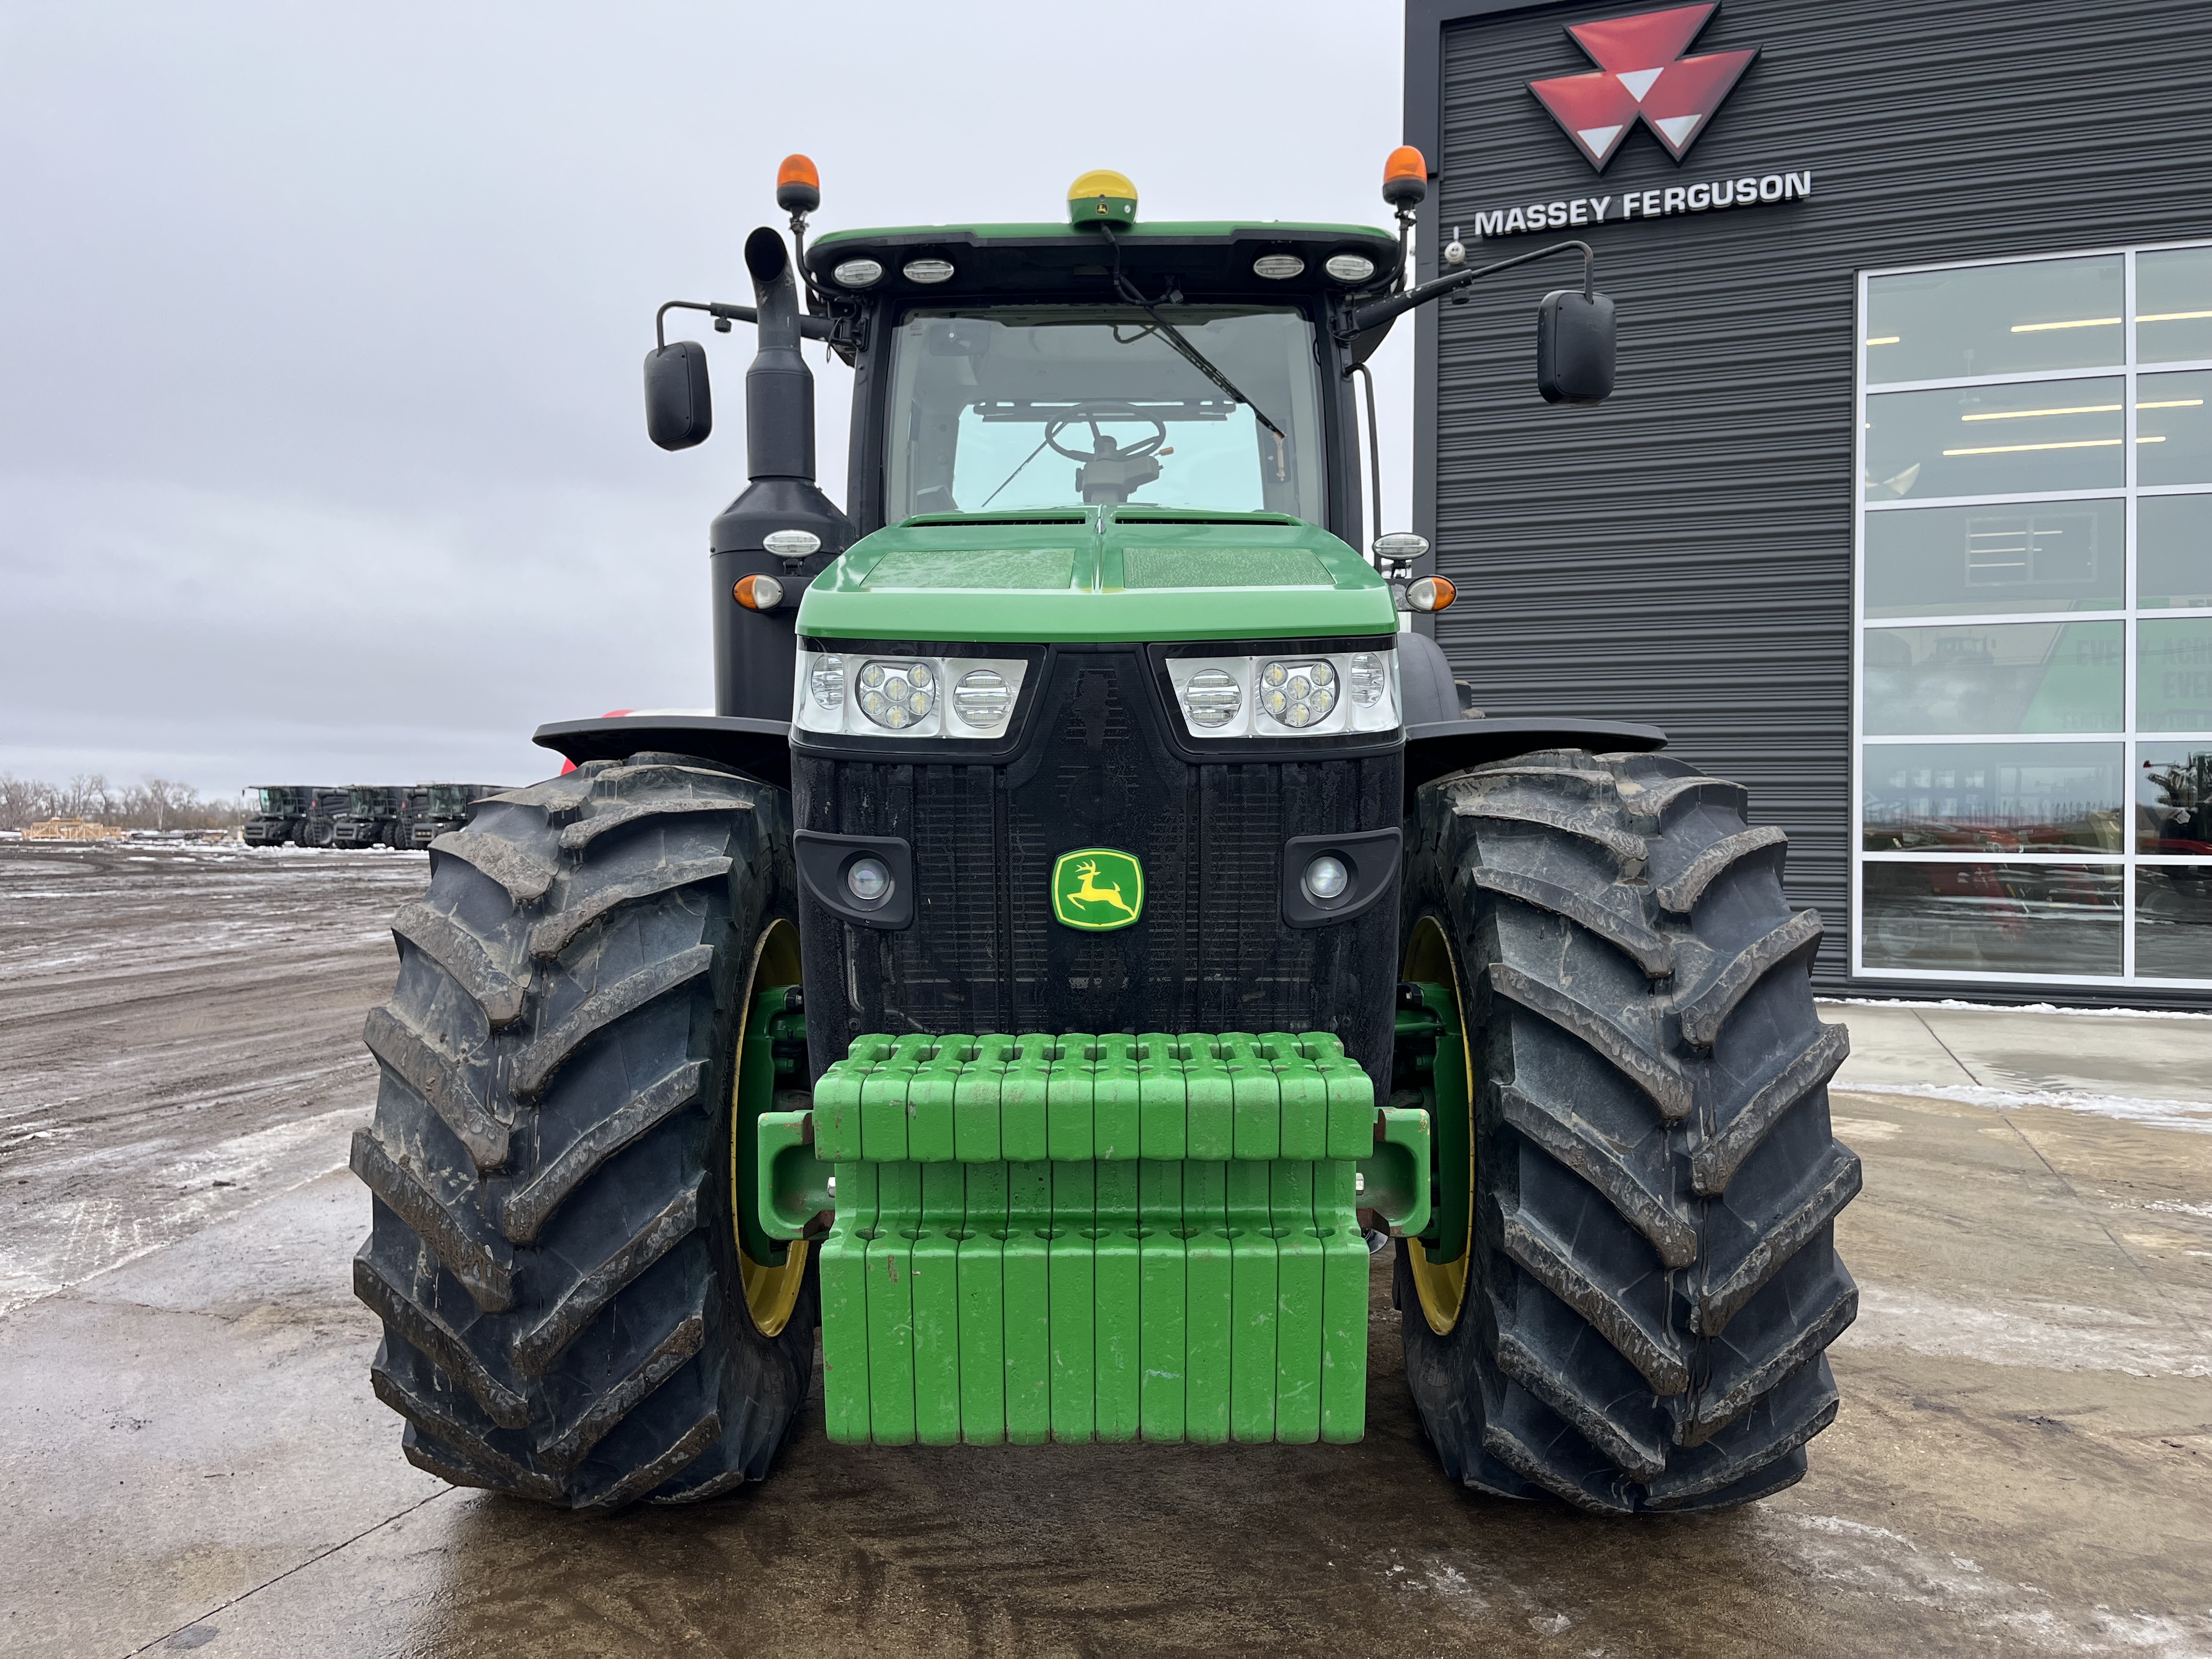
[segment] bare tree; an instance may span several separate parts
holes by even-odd
[[[0,773],[0,830],[21,830],[53,817],[82,817],[131,829],[177,830],[228,828],[243,822],[243,807],[233,797],[203,798],[186,783],[150,777],[139,785],[119,789],[99,774],[78,775],[64,787]]]

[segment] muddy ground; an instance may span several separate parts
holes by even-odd
[[[376,1327],[346,1288],[368,1203],[343,1160],[374,1089],[357,1030],[392,967],[386,918],[423,879],[419,856],[0,846],[0,1650],[13,1654],[801,1655],[939,1653],[2212,1653],[2212,1022],[1836,1006],[1857,1048],[1835,1103],[1839,1132],[1866,1159],[1867,1188],[1839,1227],[1863,1312],[1832,1352],[1844,1406],[1799,1487],[1732,1515],[1621,1522],[1474,1498],[1442,1477],[1407,1403],[1383,1269],[1376,1277],[1369,1438],[1356,1448],[855,1449],[826,1444],[815,1414],[765,1483],[717,1506],[586,1521],[439,1484],[401,1460],[398,1424],[366,1387]]]

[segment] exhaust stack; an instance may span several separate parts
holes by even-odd
[[[802,357],[796,283],[784,237],[763,226],[748,236],[743,254],[756,294],[757,349],[745,379],[748,476],[750,480],[793,479],[811,483],[816,475],[814,393],[812,377]]]
[[[788,721],[796,654],[794,617],[807,581],[855,539],[852,523],[816,485],[814,380],[803,358],[799,296],[789,250],[781,234],[764,226],[749,235],[743,253],[756,293],[757,349],[745,377],[747,488],[712,525],[710,565],[714,586],[717,714]],[[749,575],[773,576],[784,595],[775,609],[758,611],[738,602],[736,584]],[[817,550],[797,557],[768,551],[766,538],[786,530],[806,532],[818,539]]]

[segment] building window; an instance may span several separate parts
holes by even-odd
[[[2212,243],[1864,274],[1859,288],[1853,972],[1871,977],[2212,985]]]

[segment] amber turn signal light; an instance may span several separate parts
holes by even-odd
[[[784,597],[783,585],[773,576],[755,574],[740,578],[733,586],[733,597],[741,606],[758,611],[773,610],[781,605]]]
[[[1444,577],[1431,575],[1416,579],[1407,589],[1407,601],[1413,611],[1427,613],[1440,611],[1449,607],[1456,597],[1455,585]]]

